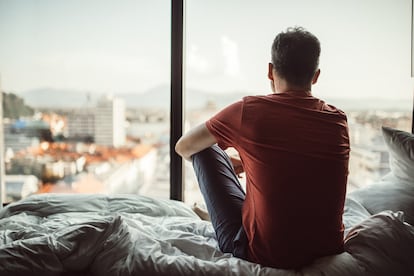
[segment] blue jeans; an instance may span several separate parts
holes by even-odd
[[[246,259],[247,254],[246,252],[248,241],[242,225],[242,208],[245,197],[245,193],[241,186],[237,176],[233,170],[233,166],[227,154],[216,145],[214,145],[192,156],[192,161],[195,173],[211,219],[216,235],[220,250],[225,253],[231,253],[238,258]]]

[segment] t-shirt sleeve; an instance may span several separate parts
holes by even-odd
[[[242,115],[243,101],[241,100],[230,105],[226,107],[211,118],[206,122],[206,126],[211,133],[217,140],[218,146],[224,149],[231,147],[237,142],[237,138],[239,133]]]

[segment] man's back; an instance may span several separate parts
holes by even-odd
[[[348,170],[349,141],[347,125],[344,113],[307,94],[293,92],[263,96],[248,97],[219,113],[207,123],[207,128],[219,138],[218,142],[222,147],[233,146],[239,152],[246,174],[247,193],[243,209],[243,223],[249,242],[248,256],[250,260],[269,266],[278,267],[297,267],[307,263],[320,256],[337,253],[343,250],[343,241],[342,216]]]
[[[251,261],[278,268],[296,268],[306,264],[318,257],[338,253],[343,250],[343,232],[342,217],[348,172],[349,141],[346,117],[343,112],[311,96],[312,86],[317,83],[321,72],[319,68],[320,42],[313,34],[300,27],[294,27],[278,34],[272,44],[267,76],[274,94],[265,96],[250,96],[225,108],[205,123],[186,133],[176,144],[176,151],[187,160],[192,160],[200,186],[218,238],[219,245],[222,250],[244,258],[245,231],[248,243],[247,258]],[[227,155],[215,146],[211,147],[216,143],[223,149],[233,146],[239,152],[246,175],[246,195],[241,188]],[[236,163],[238,172],[241,167]]]

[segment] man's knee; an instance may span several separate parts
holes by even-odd
[[[195,157],[206,156],[214,156],[220,152],[221,151],[222,151],[216,144],[201,150],[201,151],[196,153],[192,155],[192,159],[197,158]]]
[[[198,164],[201,162],[209,164],[216,161],[220,161],[224,160],[228,158],[225,152],[219,147],[215,144],[197,153],[193,154],[191,158],[192,160],[193,166],[194,164]]]

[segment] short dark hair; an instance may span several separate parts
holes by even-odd
[[[285,79],[288,83],[303,87],[310,84],[319,64],[320,49],[320,43],[316,36],[301,27],[294,27],[286,29],[286,32],[282,32],[277,35],[272,45],[271,55],[273,67],[281,78]]]

